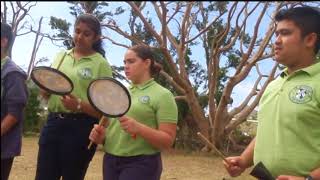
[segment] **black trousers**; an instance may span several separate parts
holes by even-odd
[[[42,130],[39,140],[39,149],[37,163],[36,180],[59,180],[61,176],[65,180],[83,180],[90,162],[91,161],[96,149],[96,145],[93,145],[88,151],[87,147],[90,141],[88,138],[94,124],[98,123],[98,119],[96,119],[84,114],[64,114],[50,113],[48,117],[47,123]]]
[[[1,159],[1,180],[8,180],[8,179],[11,169],[13,163],[14,157],[6,159]]]
[[[137,156],[125,157],[116,156],[106,153],[105,153],[103,161],[103,180],[160,180],[161,175],[162,171],[162,165],[161,154],[157,153],[152,155],[141,155]]]

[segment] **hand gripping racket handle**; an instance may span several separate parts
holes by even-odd
[[[104,128],[107,123],[107,118],[104,117],[106,116],[102,116],[100,120],[99,121],[99,126],[104,126]],[[91,140],[89,146],[88,144],[88,149],[90,149],[93,143]]]

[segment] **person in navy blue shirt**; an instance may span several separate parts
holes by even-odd
[[[7,180],[9,176],[14,158],[16,156],[20,155],[21,151],[22,137],[22,130],[24,115],[24,108],[27,103],[28,94],[27,87],[25,82],[27,77],[26,73],[11,60],[11,58],[7,56],[9,50],[13,43],[13,39],[12,28],[7,24],[1,22],[1,180]]]

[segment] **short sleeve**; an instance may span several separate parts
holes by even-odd
[[[112,69],[110,65],[106,59],[104,59],[104,62],[103,60],[99,67],[99,77],[112,77]]]
[[[9,113],[15,116],[15,117],[19,117],[19,115],[23,110],[24,107],[27,103],[28,93],[26,84],[24,76],[18,72],[12,72],[7,75],[5,80],[6,82],[4,86],[5,90],[6,90],[4,99],[5,103],[5,106],[7,106],[8,113]]]
[[[53,68],[57,68],[58,64],[62,61],[62,57],[63,58],[65,53],[67,52],[64,51],[60,51],[60,52],[56,54],[53,60],[53,62],[51,66]]]
[[[166,91],[159,96],[158,97],[158,104],[156,114],[157,119],[159,123],[164,122],[174,123],[177,124],[178,112],[176,103],[174,97],[170,91]]]

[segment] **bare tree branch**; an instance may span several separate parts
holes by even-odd
[[[162,40],[159,34],[153,29],[145,18],[142,14],[140,10],[136,5],[134,2],[130,1],[128,2],[127,2],[137,14],[141,20],[144,24],[144,25],[149,32],[150,30],[150,33],[154,35],[154,36],[160,44],[162,44]]]
[[[256,42],[258,32],[261,21],[266,11],[269,4],[270,3],[265,3],[265,4],[263,8],[262,12],[261,12],[256,24],[255,24],[253,36],[252,38],[247,52],[248,56],[250,56],[253,50],[254,46],[254,45]]]
[[[266,81],[261,89],[256,96],[256,97],[252,103],[241,111],[241,112],[237,114],[236,119],[236,120],[232,122],[225,127],[225,130],[227,133],[234,129],[237,126],[246,120],[246,118],[252,111],[257,105],[261,97],[267,86],[274,78],[275,73],[277,68],[277,64],[276,62],[274,66],[272,69],[268,79]]]
[[[1,11],[1,21],[5,23],[7,23],[7,6],[5,1],[2,1],[3,5],[3,14]]]
[[[16,36],[21,36],[31,33],[33,31],[29,30],[31,31],[23,32],[25,33],[16,34]]]
[[[162,46],[166,48],[167,48],[167,30],[166,32],[167,22],[166,24],[167,20],[166,21],[167,13],[167,9],[165,5],[161,0],[160,2],[162,10],[162,16],[160,20],[162,25],[162,38],[163,42]]]
[[[137,43],[138,44],[145,44],[144,42],[139,39],[135,37],[130,35],[127,33],[123,31],[116,25],[114,21],[110,20],[108,24],[102,23],[101,22],[101,26],[104,26],[116,32],[126,38],[131,40],[132,41]]]
[[[182,100],[186,102],[187,102],[187,97],[185,96],[175,96],[175,100]]]
[[[188,20],[190,16],[191,9],[193,5],[193,2],[189,2],[187,6],[187,8],[183,17],[182,23],[182,27],[180,33],[181,38],[180,39],[180,43],[178,47],[177,52],[179,56],[178,57],[178,62],[180,71],[180,75],[185,79],[189,79],[187,77],[187,72],[185,66],[185,58],[187,46],[185,43],[185,38],[187,34],[188,22]]]
[[[130,47],[124,44],[119,43],[110,38],[106,36],[103,36],[100,38],[105,39],[109,39],[107,40],[111,41],[111,43],[116,45],[119,46],[126,48],[128,48]]]
[[[181,94],[185,94],[186,93],[184,89],[174,81],[172,77],[164,71],[162,70],[161,69],[160,74],[164,77],[165,77],[168,82]]]
[[[178,13],[181,7],[180,5],[182,4],[178,3],[180,2],[176,3],[176,7],[174,12],[172,14],[168,19],[166,23],[166,24],[170,24],[169,23],[174,16]],[[160,1],[161,4],[163,1]]]
[[[207,32],[209,28],[221,18],[221,16],[225,14],[225,11],[224,13],[220,13],[219,16],[218,16],[203,29],[196,35],[190,39],[185,43],[189,43],[194,41],[194,40],[200,36],[205,32]]]
[[[165,24],[166,29],[165,27],[166,38],[167,36],[170,42],[171,42],[175,49],[178,49],[178,43],[177,41],[172,34],[168,27],[168,23]],[[152,1],[152,3],[159,19],[162,23],[162,19],[163,17],[158,6],[157,6],[156,2]],[[163,8],[167,9],[161,5],[162,9],[163,12]],[[161,33],[165,33],[163,31],[163,29]],[[161,0],[160,3],[163,3]],[[172,15],[171,19],[173,17]]]
[[[35,39],[33,48],[30,61],[29,64],[27,73],[28,77],[29,80],[31,73],[31,72],[33,68],[34,62],[36,58],[37,50],[38,50],[37,46],[39,47],[38,41],[39,33],[41,30],[42,21],[43,17],[41,17],[39,21],[39,24]],[[39,43],[43,42],[42,41],[42,38],[44,37],[42,37]]]

